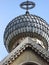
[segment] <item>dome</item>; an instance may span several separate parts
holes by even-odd
[[[37,38],[42,41],[47,51],[48,47],[49,41],[49,25],[45,22],[46,21],[41,18],[41,17],[27,13],[26,14],[19,16],[15,18],[11,21],[10,21],[5,30],[4,35],[4,43],[6,48],[8,52],[11,52],[12,50],[12,48],[11,48],[14,44],[15,42],[16,44],[16,40],[17,42],[20,38],[24,38],[28,36],[28,37]],[[19,44],[18,41],[16,46]]]

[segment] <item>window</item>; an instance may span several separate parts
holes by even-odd
[[[33,62],[27,62],[22,64],[23,65],[40,65]]]

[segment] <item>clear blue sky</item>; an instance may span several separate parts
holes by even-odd
[[[4,32],[5,28],[9,22],[10,21],[14,18],[20,15],[25,13],[25,10],[21,9],[19,6],[21,2],[25,1],[27,0],[0,0],[0,61],[8,55],[8,54],[4,46],[3,37]],[[34,9],[30,10],[30,13],[37,15],[41,17],[47,21],[48,24],[49,22],[49,0],[29,0],[35,2],[36,3],[36,7]]]

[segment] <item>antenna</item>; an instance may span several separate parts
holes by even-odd
[[[21,3],[20,6],[21,8],[26,10],[27,13],[29,11],[27,10],[34,8],[35,7],[35,3],[27,0],[27,1]]]

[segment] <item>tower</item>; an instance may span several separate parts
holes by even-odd
[[[24,2],[20,4],[20,7],[24,9],[26,9],[26,13],[23,15],[21,15],[15,18],[10,22],[9,23],[6,28],[4,34],[4,44],[6,48],[9,53],[9,54],[3,61],[2,63],[1,61],[1,65],[48,65],[49,61],[49,54],[48,50],[49,42],[49,26],[45,21],[45,20],[38,16],[31,14],[30,14],[28,10],[34,8],[35,7],[35,3],[27,0],[27,1]]]

